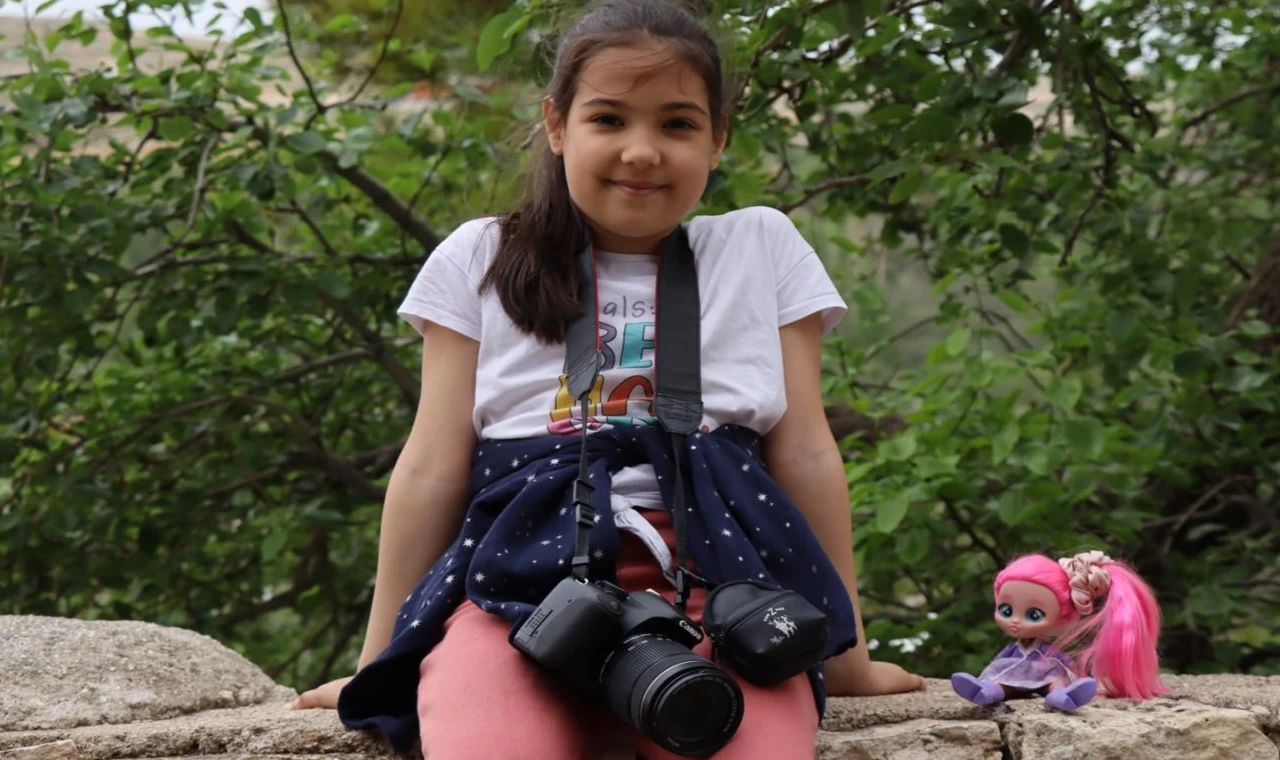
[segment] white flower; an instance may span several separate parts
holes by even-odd
[[[464,548],[470,548],[474,547],[475,543],[474,539],[470,538],[465,538],[462,544]]]

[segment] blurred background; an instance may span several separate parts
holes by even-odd
[[[1174,672],[1280,673],[1280,420],[1280,213],[1280,13],[1271,2],[1012,0],[710,0],[695,4],[723,41],[738,99],[731,144],[698,213],[762,204],[786,210],[823,257],[853,310],[826,348],[828,416],[845,453],[868,628],[877,655],[933,677],[982,667],[1002,642],[989,617],[993,573],[1020,552],[1101,549],[1135,563],[1164,603],[1163,663]],[[0,5],[0,613],[145,620],[202,631],[238,650],[282,683],[301,689],[353,671],[371,598],[382,491],[416,410],[420,343],[393,312],[426,256],[457,223],[510,206],[555,37],[581,5],[557,0],[50,1]]]

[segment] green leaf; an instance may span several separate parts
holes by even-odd
[[[888,202],[895,205],[907,199],[921,187],[925,178],[921,170],[914,169],[910,171],[896,183],[889,196]]]
[[[167,140],[178,142],[186,140],[195,133],[195,124],[190,118],[183,116],[164,118],[159,121],[158,130],[161,137]]]
[[[1211,364],[1209,357],[1202,351],[1194,349],[1179,353],[1173,360],[1173,367],[1176,374],[1185,379],[1193,379],[1203,374]]]
[[[913,136],[922,141],[929,142],[942,142],[952,139],[959,130],[961,124],[951,113],[949,107],[935,106],[918,114],[910,129]]]
[[[914,432],[906,431],[880,444],[881,451],[884,458],[893,461],[904,461],[911,458],[918,448],[918,442]]]
[[[910,118],[915,111],[911,105],[903,103],[895,103],[877,108],[863,116],[862,121],[867,124],[878,124],[905,120]]]
[[[477,64],[481,72],[487,72],[496,58],[506,52],[510,46],[510,38],[506,33],[509,26],[516,22],[522,11],[518,8],[513,8],[505,12],[492,17],[484,26],[477,44],[476,53]]]
[[[1083,391],[1082,381],[1075,375],[1069,375],[1064,377],[1054,377],[1047,388],[1046,395],[1052,404],[1065,411],[1073,410],[1081,398]]]
[[[1012,489],[1002,494],[997,506],[997,513],[1001,521],[1009,525],[1017,525],[1025,521],[1035,510],[1037,506],[1035,502],[1029,499],[1024,491]]]
[[[1087,417],[1074,419],[1067,422],[1065,428],[1065,435],[1067,443],[1079,456],[1089,459],[1095,459],[1101,456],[1105,441],[1105,429],[1102,422],[1096,418]]]
[[[1026,255],[1030,248],[1030,239],[1024,231],[1014,225],[1008,224],[1004,224],[999,227],[999,233],[1004,247],[1019,257]]]
[[[997,293],[997,298],[1003,303],[1015,311],[1021,314],[1026,315],[1032,313],[1032,307],[1021,294],[1014,290],[1006,289]]]
[[[909,565],[914,565],[924,560],[928,555],[930,548],[930,536],[928,531],[916,528],[895,533],[895,551],[898,560]]]
[[[1029,471],[1038,476],[1047,476],[1054,472],[1061,466],[1063,459],[1061,449],[1051,445],[1042,445],[1029,452],[1022,460]]]
[[[321,135],[313,131],[306,131],[298,133],[292,134],[286,138],[286,142],[291,149],[303,154],[313,154],[324,150],[327,146],[327,140]]]
[[[264,540],[261,546],[261,555],[263,560],[268,562],[274,559],[280,552],[286,544],[288,540],[288,535],[282,531],[270,533]]]
[[[1010,421],[992,440],[992,465],[998,465],[1002,463],[1008,458],[1021,436],[1021,429],[1016,421]]]
[[[946,352],[951,357],[957,356],[963,352],[967,347],[971,339],[972,331],[968,328],[961,328],[952,332],[946,339],[944,343]]]
[[[325,32],[333,33],[342,32],[360,26],[360,22],[350,13],[340,13],[332,18],[325,24],[323,28]]]
[[[892,533],[904,519],[908,510],[909,502],[906,494],[899,494],[889,501],[881,502],[877,507],[875,519],[876,528],[883,533]]]
[[[954,474],[961,457],[955,454],[932,456],[923,455],[914,459],[913,463],[919,476],[923,478],[930,478],[942,475]]]
[[[918,164],[918,160],[901,159],[892,161],[877,166],[867,173],[868,178],[874,181],[877,181],[897,176],[907,171]]]
[[[346,279],[340,274],[331,270],[322,270],[316,274],[315,278],[317,283],[323,290],[337,298],[347,298],[350,294],[350,288]]]
[[[992,127],[994,133],[998,141],[1004,146],[1017,146],[1029,144],[1034,137],[1035,133],[1034,123],[1025,114],[1018,112],[1012,112],[996,120]]]

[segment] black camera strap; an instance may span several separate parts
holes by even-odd
[[[683,613],[692,581],[707,585],[705,581],[687,568],[688,537],[683,456],[685,437],[697,431],[703,415],[700,363],[700,302],[696,266],[683,224],[667,236],[659,261],[656,304],[654,409],[657,419],[669,435],[676,475],[672,508],[676,537],[676,605]],[[598,288],[593,248],[588,242],[577,257],[579,303],[583,305],[583,314],[567,326],[565,370],[569,394],[580,402],[583,439],[578,476],[572,489],[577,530],[571,574],[580,581],[588,579],[589,535],[597,517],[591,502],[594,489],[587,481],[587,439],[591,392],[598,380],[603,361],[600,343]]]

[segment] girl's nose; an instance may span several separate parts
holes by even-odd
[[[621,159],[623,163],[635,165],[654,165],[660,163],[660,153],[652,141],[646,138],[638,136],[628,141],[621,154]]]

